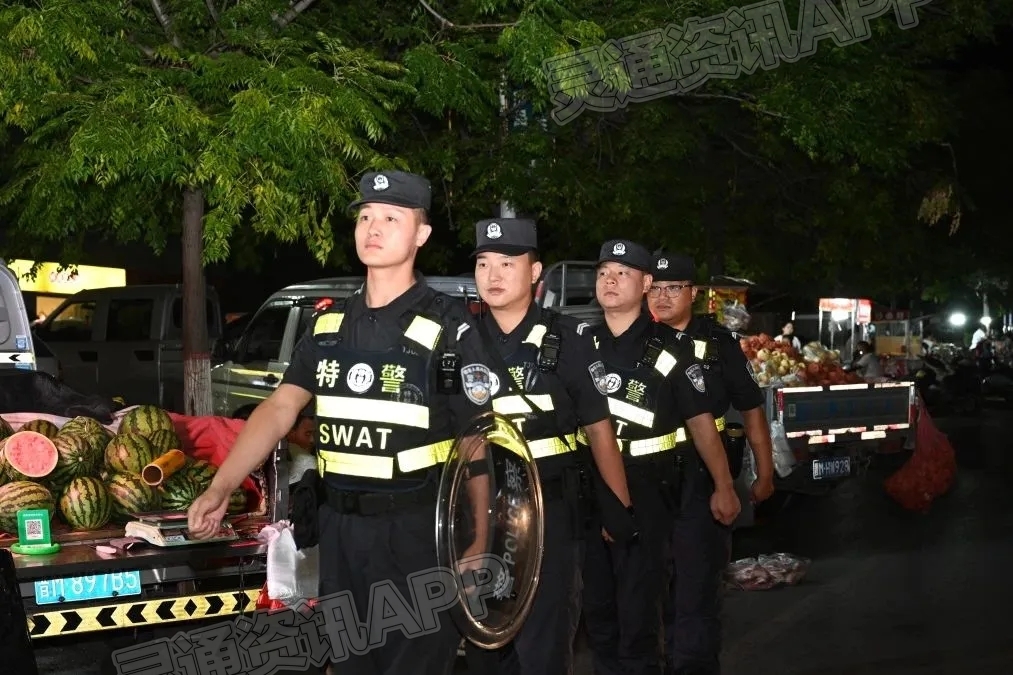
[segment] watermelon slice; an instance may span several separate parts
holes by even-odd
[[[43,434],[31,431],[19,431],[4,440],[2,449],[6,464],[10,469],[27,478],[42,478],[50,474],[55,468],[59,458],[59,454],[53,442]]]

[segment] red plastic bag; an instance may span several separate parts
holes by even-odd
[[[217,467],[223,463],[245,423],[245,420],[215,416],[195,417],[169,413],[175,425],[177,435],[193,457],[207,461]],[[247,477],[240,486],[249,494],[256,495],[256,502],[259,503],[263,497],[261,489],[252,478]]]
[[[910,459],[896,472],[885,481],[884,487],[888,495],[907,510],[922,513],[927,512],[935,499],[949,491],[955,478],[957,465],[954,450],[947,436],[935,426],[923,403],[919,399],[915,450]]]

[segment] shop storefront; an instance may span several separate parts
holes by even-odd
[[[29,315],[34,321],[43,318],[52,312],[68,297],[80,291],[97,288],[121,287],[126,285],[126,271],[122,269],[79,265],[72,269],[61,269],[58,263],[42,263],[36,273],[34,279],[29,276],[35,261],[15,260],[8,263],[9,268],[17,275]]]

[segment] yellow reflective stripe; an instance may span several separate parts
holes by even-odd
[[[524,414],[533,412],[528,404],[518,395],[508,395],[493,399],[493,410],[499,414],[508,415]],[[543,411],[548,412],[554,410],[554,404],[551,395],[530,395],[525,397],[530,400],[533,404]]]
[[[577,442],[583,445],[588,446],[590,445],[589,439],[584,429],[580,428],[576,434],[576,438]]]
[[[632,423],[649,428],[653,427],[654,417],[654,413],[649,411],[644,410],[624,401],[608,398],[610,413]]]
[[[655,439],[648,439],[648,441],[657,440],[661,438],[667,438],[674,435],[676,444],[689,440],[687,432],[685,428],[679,428],[674,432],[663,437],[659,437]],[[577,442],[584,445],[590,445],[589,439],[586,433],[583,429],[579,429],[576,435]],[[726,421],[724,416],[715,420],[715,425],[718,432],[724,431],[726,427]],[[619,439],[619,444],[622,449],[624,443],[630,442]],[[641,441],[634,441],[631,443],[638,443]]]
[[[412,340],[431,351],[435,348],[443,329],[440,324],[430,319],[420,316],[416,316],[404,333],[405,337]]]
[[[716,427],[719,432],[724,431],[726,426],[725,417],[720,417],[715,420]]]
[[[318,454],[318,470],[321,475],[333,474],[382,479],[393,479],[394,458],[386,457],[320,450]]]
[[[313,335],[334,333],[338,332],[343,321],[344,313],[329,313],[319,316],[314,324]]]
[[[402,451],[397,454],[398,466],[402,472],[411,472],[444,463],[449,455],[454,443],[451,439],[437,443]]]
[[[525,337],[524,343],[532,344],[536,347],[540,347],[545,334],[547,333],[547,327],[541,324],[536,324],[531,330],[526,338]]]
[[[383,479],[392,479],[394,475],[394,458],[381,456],[322,450],[318,454],[318,470],[322,476],[326,473]],[[448,440],[399,452],[396,457],[399,469],[406,473],[428,468],[445,462],[453,446],[453,440]]]
[[[677,363],[676,358],[671,353],[664,349],[659,355],[657,359],[654,367],[663,377],[667,377]]]
[[[319,423],[332,419],[336,424],[344,421],[384,422],[424,429],[429,429],[429,408],[425,406],[394,401],[338,396],[329,396],[317,395],[316,400],[316,410]]]
[[[668,451],[674,448],[679,443],[685,440],[685,430],[681,428],[676,431],[662,436],[652,438],[621,442],[621,447],[626,447],[631,456],[636,457]]]
[[[726,426],[726,422],[724,416],[719,418],[715,419],[715,427],[719,433],[725,430]],[[677,443],[683,443],[690,439],[687,432],[683,427],[677,430],[679,437]]]
[[[532,455],[535,459],[564,454],[575,450],[575,444],[576,438],[574,434],[569,434],[564,437],[566,442],[558,437],[526,441]]]
[[[703,359],[706,355],[708,345],[706,341],[700,340],[694,340],[694,351],[696,358]]]

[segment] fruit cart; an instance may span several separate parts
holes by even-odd
[[[121,411],[111,426],[83,416],[69,420],[25,413],[0,417],[0,537],[0,556],[24,550],[25,527],[17,518],[33,509],[50,517],[36,529],[60,549],[46,555],[12,555],[18,590],[31,640],[218,618],[253,611],[265,578],[266,546],[255,538],[263,526],[287,516],[287,467],[280,450],[232,496],[222,536],[211,543],[188,541],[184,526],[164,531],[157,541],[131,526],[151,519],[144,513],[180,514],[206,489],[230,443],[228,437],[242,421],[219,418],[185,418],[147,405]]]
[[[834,484],[852,475],[868,461],[870,453],[877,452],[885,441],[895,441],[911,433],[916,396],[914,383],[905,381],[866,381],[844,370],[837,352],[828,350],[818,343],[808,343],[800,352],[765,335],[741,338],[740,344],[750,363],[755,378],[765,393],[768,420],[780,427],[798,463],[789,476],[779,478],[778,488],[785,491],[821,494]]]

